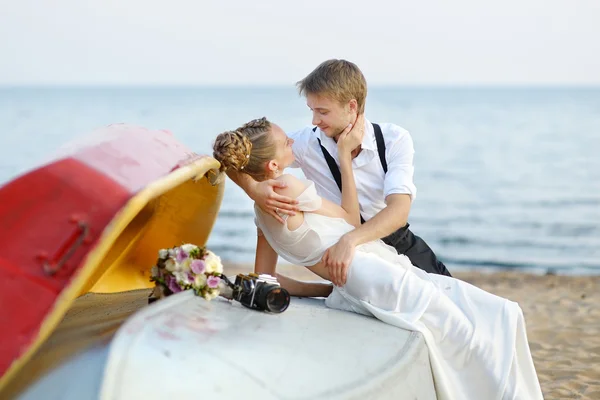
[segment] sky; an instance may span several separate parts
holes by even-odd
[[[343,58],[355,62],[363,71],[370,85],[600,85],[600,0],[505,0],[492,2],[479,0],[365,0],[361,1],[321,0],[160,0],[0,0],[0,86],[36,85],[290,85],[304,77],[322,61],[332,58]]]

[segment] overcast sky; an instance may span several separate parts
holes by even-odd
[[[0,85],[40,84],[99,85],[219,85],[292,84],[303,77],[322,61],[329,58],[346,58],[358,64],[370,84],[459,85],[545,84],[560,85],[600,85],[600,0],[438,0],[359,0],[217,0],[0,0]]]

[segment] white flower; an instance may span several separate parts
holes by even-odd
[[[151,270],[151,276],[154,277],[158,277],[159,273],[159,269],[158,266],[154,265]]]
[[[191,271],[191,264],[192,260],[190,258],[186,258],[183,262],[179,263],[177,263],[176,269],[177,271],[186,272],[186,273]]]
[[[179,247],[188,254],[194,250],[198,249],[198,246],[191,244],[187,243],[189,244],[185,244],[181,246]]]
[[[196,274],[194,281],[194,285],[196,288],[200,288],[206,285],[207,278],[205,274],[198,274],[197,276]]]
[[[182,283],[186,285],[190,284],[191,283],[188,276],[187,272],[183,272],[175,271],[177,272],[173,272],[173,276],[174,276],[178,283]]]
[[[167,270],[167,271],[172,272],[176,271],[176,268],[177,266],[175,262],[172,258],[170,258],[166,260],[164,265]]]
[[[165,259],[169,256],[169,253],[167,249],[161,249],[158,254],[159,254],[159,258],[164,260]]]
[[[211,251],[207,251],[207,255],[205,259],[206,271],[206,272],[210,274],[213,273],[222,273],[223,271],[223,265],[222,265],[220,257],[219,257],[212,252]]]
[[[203,298],[209,301],[219,296],[219,291],[217,290],[207,290],[203,296]]]

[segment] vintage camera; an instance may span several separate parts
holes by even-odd
[[[265,274],[260,275],[253,273],[246,274],[238,274],[233,285],[228,278],[222,275],[222,278],[232,290],[231,298],[238,301],[243,305],[249,308],[276,313],[280,313],[284,311],[288,308],[290,301],[290,295],[277,281],[273,276]]]

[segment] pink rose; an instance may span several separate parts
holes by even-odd
[[[180,247],[177,251],[176,256],[176,260],[178,263],[182,263],[184,261],[188,258],[188,254],[183,250]]]
[[[200,274],[204,273],[206,268],[203,260],[195,259],[197,260],[192,261],[191,266],[191,270],[196,274]]]
[[[171,276],[168,276],[167,279],[168,288],[174,293],[178,293],[182,291],[181,287],[178,284],[176,280],[176,279]]]
[[[214,289],[218,287],[220,280],[220,278],[215,276],[210,276],[209,278],[208,276],[207,283],[208,287]]]

